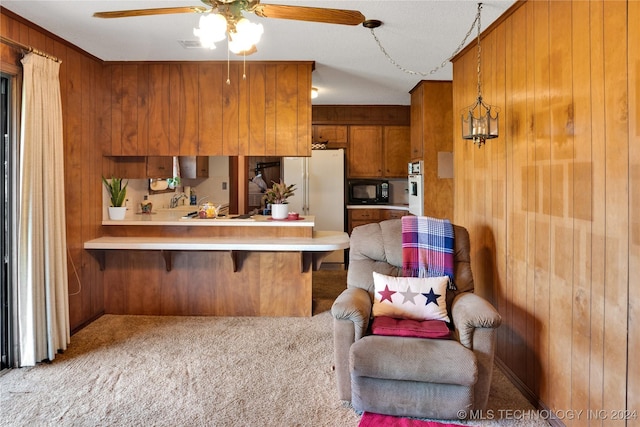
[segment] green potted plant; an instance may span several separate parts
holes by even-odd
[[[175,176],[171,178],[168,178],[167,180],[168,188],[173,189],[179,186],[181,181],[181,179],[179,176]]]
[[[295,184],[288,185],[281,180],[279,183],[273,182],[273,186],[264,193],[263,200],[266,205],[271,205],[271,214],[273,219],[286,219],[288,215],[288,210],[287,199],[295,194]]]
[[[128,185],[128,181],[123,184],[123,179],[112,177],[110,181],[107,181],[103,175],[102,180],[109,194],[110,199],[109,214],[110,219],[115,220],[123,220],[126,212],[126,206],[123,206],[126,199],[126,189]]]

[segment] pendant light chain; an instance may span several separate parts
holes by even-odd
[[[475,18],[472,24],[461,43],[458,46],[454,52],[438,66],[428,72],[414,71],[408,69],[399,64],[398,62],[393,59],[383,46],[375,33],[375,28],[370,29],[371,33],[379,48],[386,58],[398,69],[408,74],[415,75],[419,75],[425,77],[432,75],[447,65],[447,63],[463,49],[467,42],[467,41],[477,23],[478,33],[478,39],[480,32],[480,16],[482,3],[478,3],[478,10]]]
[[[482,3],[478,3],[478,11],[476,19],[477,19],[477,76],[478,80],[477,82],[478,98],[481,102],[482,98],[481,91],[481,22],[480,18],[482,6]]]

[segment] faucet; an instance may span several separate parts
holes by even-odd
[[[175,208],[177,207],[180,200],[184,199],[188,199],[186,195],[183,193],[177,193],[172,196],[170,204],[170,208]]]

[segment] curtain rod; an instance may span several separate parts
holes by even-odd
[[[0,36],[0,41],[15,48],[22,49],[22,50],[36,54],[60,63],[62,61],[56,57],[39,50],[32,47],[13,40],[4,36]]]

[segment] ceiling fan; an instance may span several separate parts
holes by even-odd
[[[131,10],[97,12],[92,16],[100,18],[117,18],[169,14],[188,13],[206,14],[203,18],[211,13],[220,17],[224,17],[226,22],[222,24],[230,40],[238,39],[247,20],[243,16],[243,12],[250,12],[264,18],[274,18],[336,24],[347,25],[357,25],[362,23],[366,20],[360,11],[351,10],[272,4],[261,4],[259,0],[201,0],[206,6],[195,6],[141,9]],[[244,44],[236,49],[230,48],[234,53],[248,54],[255,51],[255,44],[259,38],[259,34],[254,43]],[[202,28],[205,21],[201,18],[200,24]],[[259,30],[261,35],[261,24]]]

